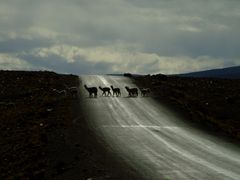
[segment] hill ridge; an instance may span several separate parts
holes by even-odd
[[[186,73],[182,74],[177,74],[177,76],[186,77],[198,77],[215,78],[219,78],[236,79],[240,79],[240,66],[234,66],[232,67],[222,68],[206,70],[202,71]]]

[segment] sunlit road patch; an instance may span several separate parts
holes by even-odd
[[[124,77],[98,76],[81,76],[82,82],[90,86],[101,86],[109,87],[112,85],[121,89],[122,97],[104,97],[100,95],[96,98],[88,98],[87,92],[81,87],[84,100],[83,103],[89,122],[99,138],[106,142],[114,154],[117,154],[120,158],[126,162],[145,179],[225,179],[240,179],[240,149],[238,146],[225,141],[194,128],[189,125],[173,112],[167,109],[150,98],[142,98],[138,97],[130,98],[125,98],[129,95],[124,88],[125,86],[136,87],[130,80]]]

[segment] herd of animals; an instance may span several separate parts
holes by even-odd
[[[74,97],[77,97],[79,93],[78,88],[76,87],[68,87],[66,85],[64,90],[52,89],[52,92],[55,94],[65,96],[70,95]]]
[[[117,96],[117,97],[121,96],[121,92],[120,88],[116,87],[112,87],[114,86],[112,85],[109,87],[103,87],[99,86],[99,88],[102,92],[102,96]],[[96,87],[88,87],[85,83],[84,87],[88,92],[89,93],[89,97],[97,97],[98,95],[98,88]],[[137,97],[139,93],[138,92],[138,88],[129,88],[127,85],[125,88],[128,93],[128,96],[131,97]],[[141,96],[146,96],[150,93],[150,89],[148,88],[140,88]],[[112,94],[111,92],[112,90]]]

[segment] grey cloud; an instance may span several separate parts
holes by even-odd
[[[62,57],[55,54],[51,54],[47,57],[42,58],[42,57],[32,55],[28,55],[24,54],[26,55],[19,55],[18,57],[25,60],[27,62],[33,67],[43,69],[53,70],[60,73],[64,73],[83,74],[102,74],[111,73],[111,68],[112,64],[110,63],[102,62],[92,63],[86,60],[82,57],[77,57],[77,61],[69,63],[66,59]]]
[[[0,12],[2,7],[5,10],[0,13],[0,40],[0,53],[19,54],[24,51],[25,53],[24,59],[26,59],[37,67],[43,67],[52,68],[61,71],[77,72],[79,68],[84,73],[101,73],[104,71],[111,72],[112,68],[114,64],[104,62],[100,62],[93,64],[89,63],[89,60],[82,57],[74,64],[70,64],[60,57],[52,55],[43,59],[31,55],[31,50],[37,48],[46,48],[56,45],[66,45],[92,49],[100,47],[111,46],[115,47],[120,42],[123,47],[129,44],[136,44],[139,48],[129,48],[128,51],[150,54],[156,54],[160,56],[173,57],[187,56],[197,60],[199,56],[208,56],[214,59],[225,59],[225,66],[232,65],[233,60],[240,59],[240,40],[239,30],[240,28],[240,2],[237,0],[201,0],[197,1],[187,0],[119,0],[115,1],[109,0],[79,0],[44,0],[40,1],[36,0],[10,0],[0,2]],[[139,71],[144,72],[157,72],[155,64],[149,64],[146,60],[145,65],[139,66]],[[139,65],[137,60],[129,64],[128,68],[133,68]],[[13,32],[16,37],[12,38],[4,35]],[[48,35],[52,33],[57,35]]]
[[[44,47],[48,47],[53,44],[54,44],[53,42],[47,39],[31,39],[17,38],[15,39],[9,39],[4,41],[0,41],[0,52],[5,53],[18,53],[24,51],[29,51],[34,48]]]
[[[150,38],[145,42],[149,43],[148,46],[145,46],[145,51],[149,53],[155,53],[161,56],[170,56],[185,55],[190,56],[194,58],[200,56],[206,55],[217,58],[235,59],[240,57],[240,53],[239,49],[240,45],[240,40],[239,42],[240,36],[235,33],[232,34],[228,32],[216,33],[217,32],[207,33],[192,33],[186,32],[184,33],[179,33],[180,38],[176,37],[170,38],[162,38],[161,40],[157,39],[152,39],[150,42]]]

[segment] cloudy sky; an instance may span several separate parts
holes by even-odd
[[[98,74],[127,72],[138,73],[166,73],[166,74],[187,72],[240,65],[240,0],[235,0],[0,0],[0,69],[35,70],[50,70],[62,73],[85,74]]]

